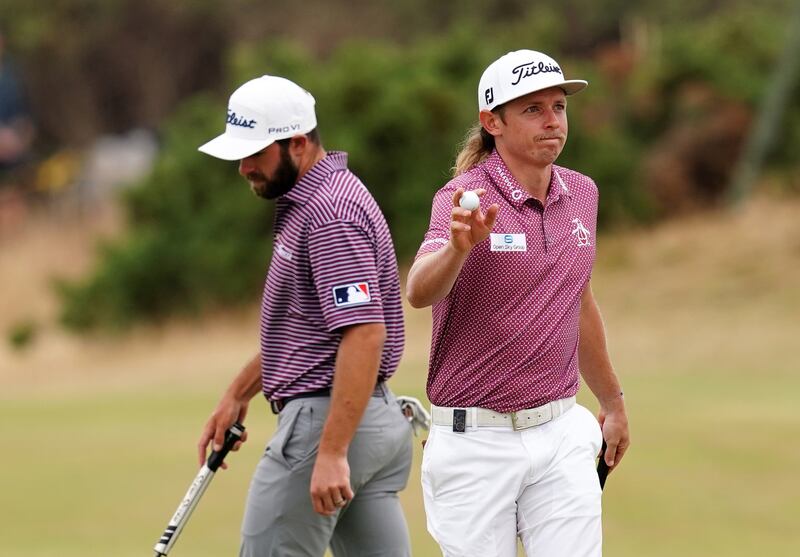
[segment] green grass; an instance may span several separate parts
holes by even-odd
[[[734,555],[792,555],[800,545],[800,533],[791,526],[800,512],[796,475],[800,462],[800,447],[792,441],[800,438],[800,418],[796,411],[796,396],[800,391],[800,380],[797,376],[733,375],[721,370],[711,370],[702,375],[668,373],[628,379],[629,416],[632,423],[633,448],[616,475],[610,477],[604,499],[607,555],[689,556]]]
[[[4,518],[0,522],[0,555],[53,556],[104,555],[129,556],[148,554],[196,473],[194,446],[202,422],[215,402],[217,393],[152,392],[144,391],[62,400],[4,401],[0,407],[0,431],[8,449],[0,478]],[[256,399],[247,423],[252,438],[239,453],[228,457],[230,469],[217,475],[176,546],[173,555],[211,556],[235,554],[238,546],[238,530],[249,479],[275,421],[262,400]],[[416,538],[424,531],[424,515],[419,497],[419,471],[415,467],[412,487],[402,496]],[[425,540],[417,540],[419,547],[425,547]],[[428,550],[436,547],[428,539]]]
[[[731,374],[721,370],[685,374],[667,371],[628,378],[626,388],[634,445],[618,472],[610,477],[604,499],[607,556],[681,556],[790,555],[800,546],[800,533],[792,527],[800,511],[796,474],[800,464],[800,414],[795,410],[800,377],[795,374]],[[205,416],[216,400],[216,392],[139,390],[81,397],[4,401],[0,409],[0,432],[7,450],[0,481],[4,518],[0,522],[0,555],[53,556],[147,555],[196,472],[193,445]],[[232,468],[216,477],[172,555],[211,556],[236,554],[243,502],[249,478],[275,420],[257,398],[247,422],[253,437],[240,453],[228,458]],[[435,545],[426,533],[419,484],[419,450],[417,446],[413,478],[402,498],[412,533],[416,555],[438,555]],[[422,385],[408,375],[395,388],[406,391],[403,384]],[[587,405],[594,406],[584,390],[582,398]]]

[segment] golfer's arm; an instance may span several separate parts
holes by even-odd
[[[259,352],[249,361],[234,379],[226,391],[225,396],[230,397],[241,402],[248,402],[257,394],[262,391],[261,372],[261,356]]]
[[[205,462],[208,445],[213,441],[213,450],[219,450],[222,446],[226,431],[235,420],[244,423],[250,401],[261,389],[261,379],[260,352],[244,366],[225,391],[222,397],[206,423],[197,445],[198,462],[201,466]],[[246,441],[246,432],[241,441]],[[238,449],[238,444],[234,451]]]
[[[433,305],[449,294],[460,272],[469,253],[459,253],[449,242],[436,252],[422,256],[413,264],[408,275],[406,287],[406,294],[410,304],[417,309]]]
[[[346,456],[349,445],[356,431],[376,385],[386,331],[383,323],[366,323],[350,326],[344,330],[337,356],[329,414],[322,433],[319,450],[320,455]]]
[[[604,324],[597,304],[592,293],[591,284],[587,284],[581,298],[579,357],[581,374],[590,389],[598,400],[602,409],[608,413],[624,410],[624,402],[619,381],[613,369],[608,352]]]

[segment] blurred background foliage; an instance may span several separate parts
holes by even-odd
[[[96,135],[144,127],[158,132],[161,153],[149,176],[123,195],[128,227],[123,236],[102,247],[97,269],[79,282],[61,282],[65,323],[74,328],[117,326],[256,300],[268,265],[272,205],[254,199],[235,167],[198,153],[196,147],[223,130],[227,96],[240,83],[263,74],[278,74],[296,81],[316,95],[320,133],[326,148],[349,151],[350,165],[374,194],[390,223],[401,263],[410,261],[426,228],[433,193],[447,181],[459,141],[476,116],[476,84],[485,65],[509,50],[531,48],[553,54],[569,76],[589,79],[590,89],[570,101],[570,139],[559,163],[594,177],[601,191],[600,227],[638,225],[679,213],[711,207],[721,201],[786,41],[792,1],[680,0],[668,3],[645,0],[633,7],[621,0],[575,0],[531,3],[518,0],[472,0],[464,2],[307,1],[301,6],[256,1],[53,0],[45,11],[39,3],[5,0],[0,7],[0,24],[25,78],[39,131],[39,147],[43,152],[86,146]],[[796,86],[778,138],[768,158],[767,171],[786,189],[797,190],[800,179],[796,155],[800,147],[800,98]]]

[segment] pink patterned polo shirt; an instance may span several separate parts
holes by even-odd
[[[447,183],[434,197],[431,223],[416,257],[437,251],[449,241],[453,192],[459,187],[469,190],[484,188],[488,191],[480,200],[483,211],[496,202],[500,208],[491,236],[472,249],[449,295],[433,306],[433,326],[427,392],[432,404],[449,407],[482,407],[505,413],[533,407],[576,394],[579,385],[578,342],[581,295],[590,278],[595,257],[595,239],[598,192],[593,180],[579,173],[554,165],[545,206],[522,189],[496,150],[477,166]]]

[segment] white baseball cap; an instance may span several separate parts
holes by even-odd
[[[316,128],[315,99],[311,94],[290,80],[280,77],[266,75],[247,82],[239,87],[230,97],[227,110],[226,128],[223,134],[199,147],[199,151],[224,160],[240,160],[256,153],[276,141],[307,133]]]
[[[500,105],[527,94],[553,87],[561,87],[567,95],[571,95],[585,88],[589,82],[582,80],[565,80],[560,66],[554,59],[540,52],[529,50],[519,50],[505,54],[487,67],[480,80],[478,91],[479,110],[491,110]]]

